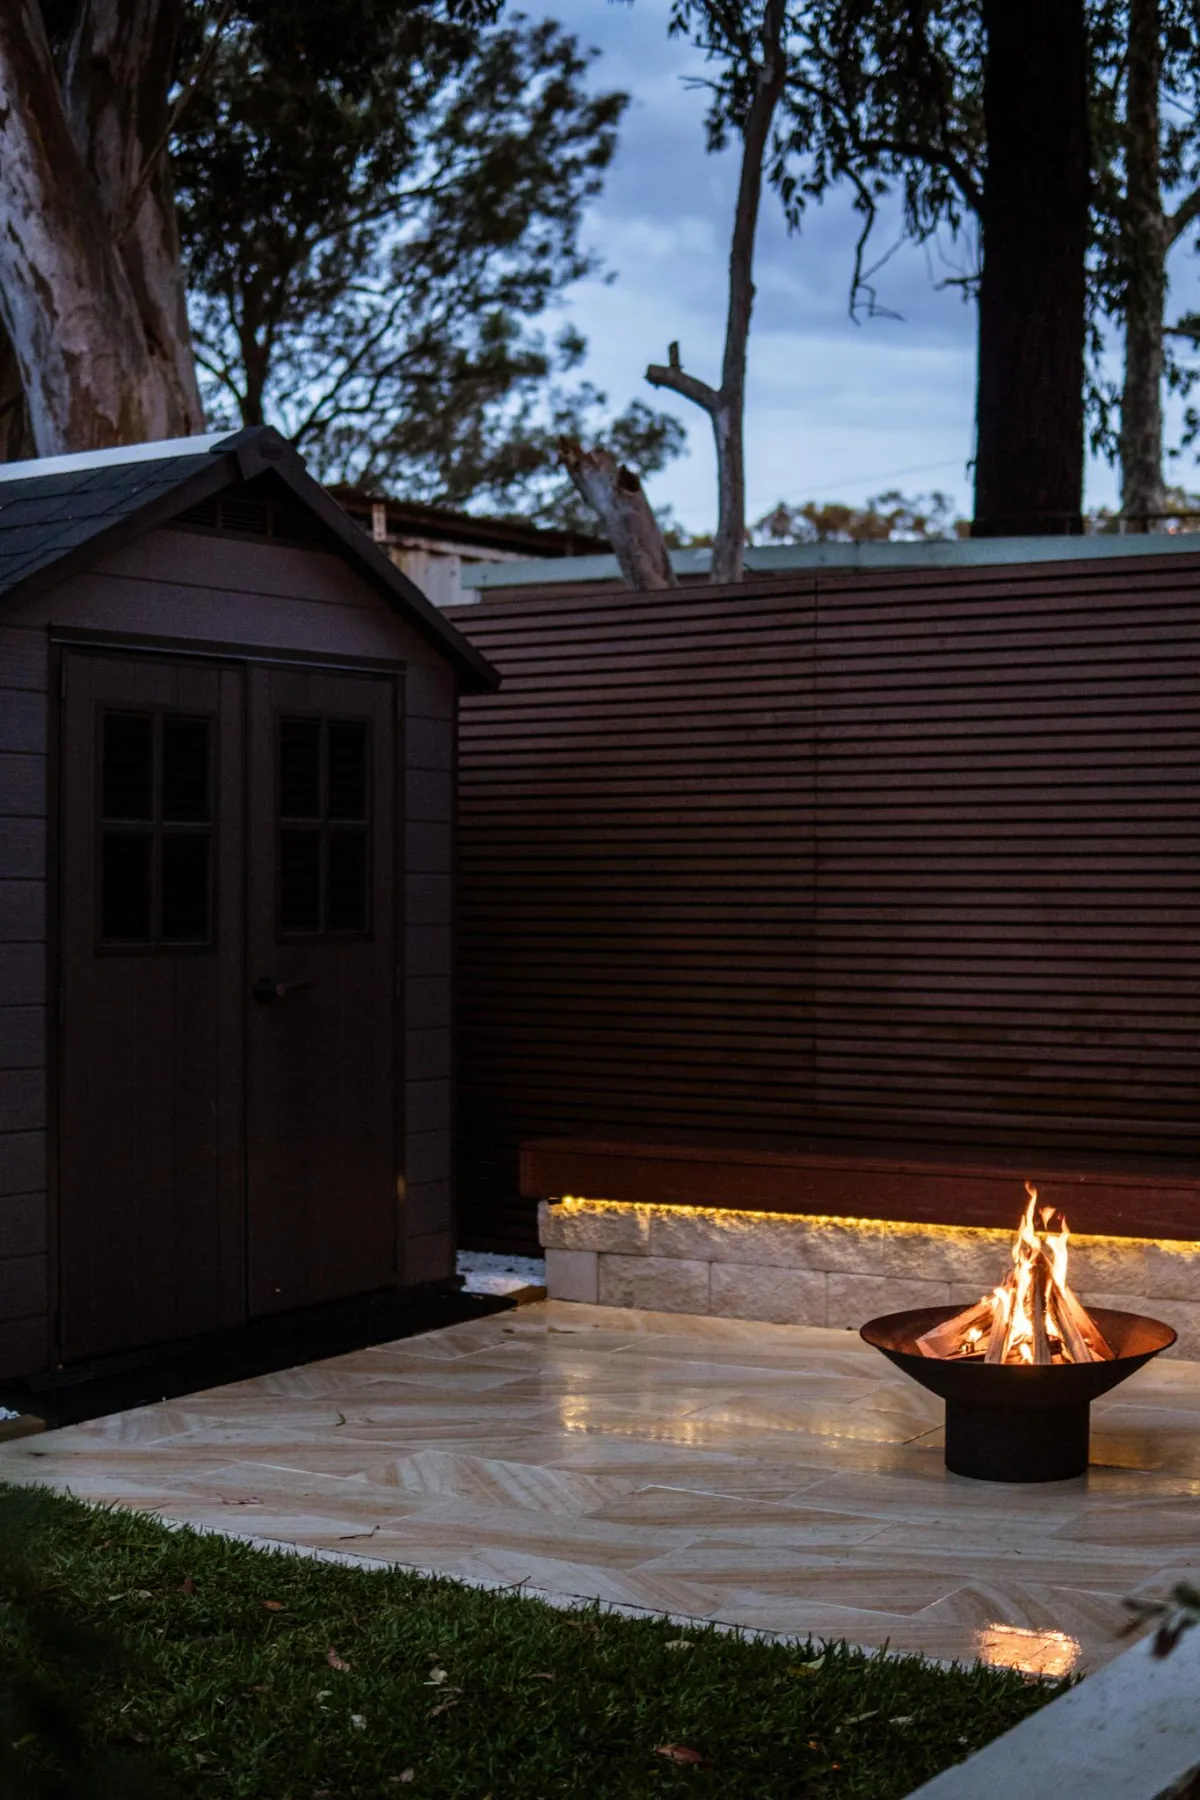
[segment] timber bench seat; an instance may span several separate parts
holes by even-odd
[[[525,1141],[520,1148],[520,1190],[526,1199],[582,1198],[639,1203],[1002,1228],[1012,1228],[1024,1203],[1023,1179],[1038,1182],[1047,1201],[1063,1208],[1075,1233],[1200,1240],[1200,1158],[1070,1157],[1040,1150],[964,1155],[923,1146],[819,1142],[780,1150],[686,1142],[563,1137]]]

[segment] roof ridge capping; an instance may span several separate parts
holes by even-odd
[[[0,484],[143,461],[163,461],[186,456],[201,456],[212,452],[240,448],[239,440],[267,435],[278,436],[270,428],[254,427],[247,431],[223,431],[178,438],[9,462],[0,462]]]

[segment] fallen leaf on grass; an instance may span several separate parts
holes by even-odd
[[[195,1579],[189,1576],[184,1579],[181,1583],[178,1591],[187,1596],[195,1595],[196,1589],[196,1584]]]
[[[329,1666],[338,1672],[350,1672],[352,1665],[340,1656],[332,1646],[327,1652],[326,1659]]]
[[[704,1765],[707,1761],[703,1754],[687,1746],[675,1744],[668,1744],[655,1747],[654,1753],[680,1764],[695,1765]]]
[[[843,1721],[843,1726],[848,1726],[856,1724],[878,1716],[879,1708],[850,1717]]]
[[[554,1681],[557,1677],[551,1672],[536,1672],[531,1674],[530,1678],[547,1681]]]
[[[904,1715],[900,1716],[895,1716],[889,1719],[888,1723],[894,1725],[906,1725],[911,1722],[916,1715]]]
[[[445,1700],[431,1709],[428,1715],[430,1719],[435,1718],[447,1712],[459,1703],[457,1697],[453,1697]]]
[[[823,1656],[815,1659],[811,1662],[789,1666],[788,1673],[796,1677],[809,1677],[819,1672],[823,1666],[824,1660]]]
[[[431,1670],[429,1679],[423,1685],[439,1686],[445,1683],[447,1679],[447,1671],[444,1667],[436,1666]]]
[[[360,1730],[365,1728],[367,1722],[365,1715],[357,1714],[352,1714],[350,1717],[350,1722],[353,1727]]]
[[[273,1612],[285,1610],[285,1604],[274,1600],[267,1600],[263,1602],[264,1608]]]
[[[695,1641],[683,1638],[672,1640],[668,1640],[663,1647],[668,1650],[678,1650],[692,1648]]]
[[[415,1769],[410,1767],[405,1769],[397,1776],[389,1778],[392,1784],[408,1784],[415,1780]]]

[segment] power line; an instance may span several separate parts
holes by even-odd
[[[867,476],[853,475],[808,491],[811,498],[844,487],[854,483],[872,483],[897,479],[913,474],[933,472],[937,470],[960,465],[959,459],[955,458],[929,465],[921,465]]]

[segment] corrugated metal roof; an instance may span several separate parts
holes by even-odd
[[[958,539],[945,541],[844,543],[838,542],[748,547],[745,566],[750,574],[769,574],[822,569],[856,571],[962,569],[1200,552],[1200,533]],[[463,587],[479,591],[536,586],[552,587],[620,581],[619,567],[613,555],[591,555],[482,565],[463,571]],[[681,579],[703,580],[711,564],[711,549],[697,547],[671,550],[671,565]]]

